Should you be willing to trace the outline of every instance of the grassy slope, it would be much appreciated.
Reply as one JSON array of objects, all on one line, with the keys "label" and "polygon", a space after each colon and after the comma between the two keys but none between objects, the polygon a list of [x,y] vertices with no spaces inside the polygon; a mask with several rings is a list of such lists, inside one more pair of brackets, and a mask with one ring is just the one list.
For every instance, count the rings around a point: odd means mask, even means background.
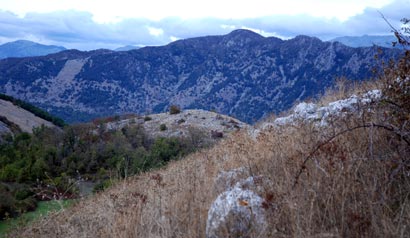
[{"label": "grassy slope", "polygon": [[[330,127],[318,129],[308,123],[300,123],[292,127],[272,128],[261,131],[255,140],[248,131],[238,132],[214,147],[190,156],[184,160],[173,162],[163,169],[127,179],[111,189],[81,202],[52,219],[43,219],[31,226],[15,232],[21,236],[38,237],[53,237],[57,236],[74,237],[204,237],[208,209],[217,196],[214,181],[219,172],[241,167],[245,168],[249,175],[261,175],[265,178],[262,183],[263,191],[258,191],[265,200],[269,219],[267,227],[268,233],[262,236],[285,237],[356,237],[397,237],[410,235],[410,208],[409,195],[410,181],[408,168],[401,166],[400,162],[409,158],[409,151],[405,144],[397,140],[388,131],[371,128],[349,130],[329,141],[337,133],[359,124],[364,120],[377,122],[381,115],[370,113],[358,118],[354,115],[335,119]],[[302,163],[306,158],[310,158],[303,168]],[[252,234],[252,238],[261,234]],[[301,176],[297,176],[302,169]],[[362,112],[368,112],[367,108]]]},{"label": "grassy slope", "polygon": [[53,212],[59,211],[63,208],[65,208],[74,202],[71,200],[64,200],[62,201],[42,201],[38,202],[36,210],[32,212],[28,212],[17,218],[3,221],[0,221],[0,237],[4,237],[2,236],[9,230],[15,229],[18,227],[29,224],[31,222],[38,219],[43,216],[46,216],[48,213]]}]

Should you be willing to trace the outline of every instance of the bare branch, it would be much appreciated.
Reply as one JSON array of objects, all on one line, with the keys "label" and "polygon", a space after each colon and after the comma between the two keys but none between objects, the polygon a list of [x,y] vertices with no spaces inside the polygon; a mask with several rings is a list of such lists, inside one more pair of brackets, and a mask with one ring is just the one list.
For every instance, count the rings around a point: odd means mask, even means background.
[{"label": "bare branch", "polygon": [[329,143],[336,138],[346,133],[351,132],[358,129],[369,128],[376,128],[383,129],[387,131],[391,132],[398,136],[401,139],[406,142],[406,144],[410,146],[410,141],[400,133],[401,132],[396,130],[393,126],[372,123],[368,124],[365,124],[346,129],[335,134],[323,142],[318,145],[315,149],[310,152],[308,156],[304,159],[296,176],[295,177],[295,181],[293,185],[293,188],[297,185],[300,177],[303,172],[306,168],[306,165],[308,161],[312,159],[312,158],[321,148]]}]

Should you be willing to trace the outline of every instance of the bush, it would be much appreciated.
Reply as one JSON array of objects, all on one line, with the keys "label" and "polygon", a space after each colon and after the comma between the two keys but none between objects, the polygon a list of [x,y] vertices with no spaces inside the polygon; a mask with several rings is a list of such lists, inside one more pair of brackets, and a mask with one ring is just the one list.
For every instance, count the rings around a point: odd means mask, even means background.
[{"label": "bush", "polygon": [[145,116],[144,119],[144,121],[150,121],[153,119],[149,116]]},{"label": "bush", "polygon": [[219,138],[223,138],[223,132],[215,131],[212,130],[211,133],[211,137],[214,139]]},{"label": "bush", "polygon": [[410,49],[407,48],[410,47],[410,19],[402,19],[403,27],[401,32],[393,28],[397,41],[393,44],[400,44],[405,50],[401,58],[396,61],[392,60],[388,63],[384,69],[380,78],[383,84],[382,87],[382,91],[384,98],[383,102],[384,104],[384,113],[386,116],[383,126],[397,135],[400,140],[404,140],[409,147],[410,143],[410,124],[408,123],[410,118]]},{"label": "bush", "polygon": [[113,181],[111,179],[108,179],[104,180],[96,184],[93,189],[93,193],[101,192],[105,190],[113,185]]},{"label": "bush", "polygon": [[165,124],[161,124],[160,127],[160,131],[164,131],[167,130],[167,126]]},{"label": "bush", "polygon": [[26,186],[22,186],[21,188],[17,188],[15,192],[14,193],[14,197],[18,200],[23,200],[35,194]]},{"label": "bush", "polygon": [[33,211],[36,209],[37,205],[37,200],[33,197],[29,197],[23,200],[18,200],[15,205],[16,209],[16,212],[19,214],[24,213],[29,211]]},{"label": "bush", "polygon": [[181,111],[180,107],[179,107],[175,105],[171,105],[169,109],[169,112],[171,115],[175,114],[179,114]]},{"label": "bush", "polygon": [[151,155],[150,155],[153,159],[165,162],[167,162],[178,157],[181,153],[183,153],[181,146],[181,144],[178,139],[174,138],[158,138],[154,143],[151,149]]},{"label": "bush", "polygon": [[13,164],[8,164],[0,170],[0,180],[3,181],[16,181],[17,177],[19,173],[20,169],[16,164],[17,163],[11,163]]},{"label": "bush", "polygon": [[0,183],[0,219],[6,218],[7,216],[11,215],[15,201],[15,200],[12,195],[8,188],[4,185]]},{"label": "bush", "polygon": [[14,217],[24,212],[33,211],[37,207],[37,203],[36,199],[32,196],[33,194],[28,188],[27,186],[20,186],[20,185],[8,187],[4,185],[0,184],[0,219],[10,217]]}]

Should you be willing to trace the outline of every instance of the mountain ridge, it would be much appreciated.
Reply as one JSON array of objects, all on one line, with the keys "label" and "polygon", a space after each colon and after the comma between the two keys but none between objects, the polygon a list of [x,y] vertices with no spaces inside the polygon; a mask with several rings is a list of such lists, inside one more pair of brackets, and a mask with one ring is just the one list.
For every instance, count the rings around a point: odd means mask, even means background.
[{"label": "mountain ridge", "polygon": [[[362,80],[371,77],[371,70],[377,63],[373,57],[377,52],[376,47],[362,48],[351,48],[337,42],[323,42],[316,38],[305,36],[299,36],[289,40],[283,40],[273,37],[264,37],[248,30],[236,30],[226,35],[208,36],[179,40],[164,46],[151,46],[129,51],[118,52],[107,50],[99,50],[84,52],[72,50],[35,58],[7,59],[0,61],[0,91],[33,103],[70,122],[86,121],[96,117],[134,112],[140,114],[165,112],[172,103],[184,109],[197,109],[212,110],[229,115],[249,123],[256,121],[272,112],[276,113],[288,109],[297,101],[323,93],[324,88],[331,87],[336,77],[344,77],[354,80]],[[383,59],[394,57],[399,51],[384,49]]]},{"label": "mountain ridge", "polygon": [[61,46],[51,45],[45,45],[38,43],[26,40],[19,40],[10,42],[0,45],[0,59],[11,57],[24,57],[41,56],[66,50],[66,48]]}]

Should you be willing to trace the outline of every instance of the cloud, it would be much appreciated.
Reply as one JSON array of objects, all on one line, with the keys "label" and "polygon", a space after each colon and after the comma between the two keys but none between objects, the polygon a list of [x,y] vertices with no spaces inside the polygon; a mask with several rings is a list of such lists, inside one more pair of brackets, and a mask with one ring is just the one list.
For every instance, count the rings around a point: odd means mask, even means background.
[{"label": "cloud", "polygon": [[65,46],[69,48],[77,48],[85,50],[94,49],[97,47],[108,48],[114,48],[123,45],[131,44],[154,45],[162,44],[166,43],[158,27],[150,27],[151,22],[145,19],[128,19],[117,23],[99,24],[94,21],[91,14],[87,12],[69,11],[63,11],[43,14],[37,13],[30,13],[22,17],[6,12],[0,12],[0,38],[12,40],[21,39],[28,39],[35,40],[41,43],[50,44],[57,44]]},{"label": "cloud", "polygon": [[175,40],[201,36],[226,34],[235,29],[250,29],[265,36],[276,36],[284,38],[289,38],[301,34],[315,36],[324,39],[329,39],[337,36],[350,35],[377,34],[389,34],[391,30],[386,22],[381,18],[380,11],[395,27],[400,28],[400,18],[409,17],[410,7],[410,2],[406,0],[397,0],[379,9],[373,8],[365,8],[363,12],[344,21],[336,18],[326,18],[307,15],[277,15],[240,19],[224,19],[209,17],[186,19],[175,17],[169,17],[158,20],[152,20],[144,18],[128,18],[117,22],[107,23],[97,23],[89,12],[71,10],[46,13],[28,13],[24,16],[19,16],[10,12],[0,11],[0,43],[20,39],[27,39],[46,44],[55,44],[64,46],[68,48],[75,48],[83,50],[89,50],[97,48],[114,48],[125,45],[163,45]]}]

